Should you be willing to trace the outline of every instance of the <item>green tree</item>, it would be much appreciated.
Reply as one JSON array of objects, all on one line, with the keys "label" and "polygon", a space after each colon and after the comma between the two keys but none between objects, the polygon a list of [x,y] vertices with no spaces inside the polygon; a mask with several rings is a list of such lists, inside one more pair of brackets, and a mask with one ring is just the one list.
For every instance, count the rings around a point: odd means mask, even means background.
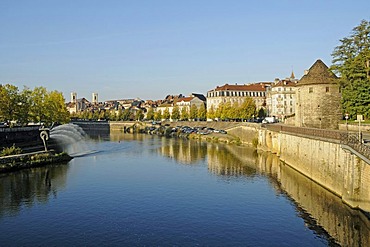
[{"label": "green tree", "polygon": [[172,121],[173,120],[175,120],[175,121],[180,119],[180,111],[178,106],[176,104],[173,108],[171,116]]},{"label": "green tree", "polygon": [[212,104],[210,108],[207,112],[207,117],[208,119],[212,119],[212,120],[216,118],[216,113],[213,105]]},{"label": "green tree", "polygon": [[194,104],[192,104],[190,108],[189,118],[193,120],[195,120],[197,118],[198,114],[198,109],[196,105]]},{"label": "green tree", "polygon": [[144,115],[144,114],[142,110],[141,109],[137,111],[135,115],[135,120],[141,121],[142,119],[143,121]]},{"label": "green tree", "polygon": [[162,118],[166,120],[169,120],[171,116],[171,115],[168,108],[167,109],[167,106],[163,112]]},{"label": "green tree", "polygon": [[187,108],[188,107],[182,107],[181,109],[181,113],[180,120],[185,121],[187,121],[189,118],[189,114]]},{"label": "green tree", "polygon": [[206,120],[207,115],[205,105],[203,104],[201,104],[198,110],[198,116],[197,114],[198,119],[202,121]]},{"label": "green tree", "polygon": [[17,120],[16,117],[17,108],[19,108],[19,92],[18,87],[14,86],[15,85],[5,84],[7,85],[0,86],[0,119],[3,121],[8,121]]},{"label": "green tree", "polygon": [[122,114],[122,119],[120,120],[126,121],[130,120],[130,116],[131,112],[130,114],[130,109],[128,108],[124,110]]},{"label": "green tree", "polygon": [[163,120],[162,119],[162,111],[157,109],[155,113],[154,114],[154,120],[159,121]]},{"label": "green tree", "polygon": [[50,92],[46,92],[42,108],[44,112],[41,114],[45,117],[43,121],[45,124],[50,125],[55,122],[57,122],[63,124],[69,122],[69,114],[65,105],[65,100],[61,92],[56,91],[52,91]]},{"label": "green tree", "polygon": [[352,119],[356,114],[363,114],[366,118],[370,118],[370,40],[370,21],[362,20],[359,26],[353,28],[351,35],[340,40],[341,44],[335,48],[332,54],[333,59],[331,69],[340,76],[340,82],[342,89],[342,99],[343,113],[348,113]]},{"label": "green tree", "polygon": [[154,120],[154,110],[152,107],[148,109],[146,117],[147,120]]}]

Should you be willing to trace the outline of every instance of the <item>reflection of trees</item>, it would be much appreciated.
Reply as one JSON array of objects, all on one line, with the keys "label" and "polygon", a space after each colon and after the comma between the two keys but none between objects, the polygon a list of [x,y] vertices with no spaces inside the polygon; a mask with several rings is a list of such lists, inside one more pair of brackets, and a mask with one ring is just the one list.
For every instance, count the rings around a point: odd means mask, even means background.
[{"label": "reflection of trees", "polygon": [[13,173],[3,174],[0,178],[0,217],[6,214],[17,214],[22,206],[30,207],[35,203],[46,203],[51,195],[56,196],[58,189],[63,188],[65,185],[68,166],[66,165],[57,165],[51,166],[28,169]]},{"label": "reflection of trees", "polygon": [[253,176],[256,174],[256,170],[254,167],[255,159],[254,150],[244,147],[233,146],[214,144],[209,144],[208,147],[207,157],[208,159],[208,169],[213,173],[218,175],[235,176],[242,176],[244,175],[249,176]]},{"label": "reflection of trees", "polygon": [[161,146],[158,151],[164,156],[172,158],[181,163],[188,164],[194,164],[200,161],[205,159],[207,152],[207,147],[206,143],[174,138],[164,138]]}]

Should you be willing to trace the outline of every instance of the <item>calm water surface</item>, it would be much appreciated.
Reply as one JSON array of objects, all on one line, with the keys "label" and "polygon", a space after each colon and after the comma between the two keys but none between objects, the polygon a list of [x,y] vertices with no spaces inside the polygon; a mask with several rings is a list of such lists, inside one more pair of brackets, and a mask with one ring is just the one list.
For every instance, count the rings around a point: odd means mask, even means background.
[{"label": "calm water surface", "polygon": [[337,198],[288,167],[280,163],[275,156],[239,147],[161,138],[144,135],[126,135],[118,133],[80,143],[77,148],[69,147],[70,152],[81,154],[66,165],[57,165],[23,171],[0,176],[0,246],[7,246],[337,246],[369,246],[369,221],[364,215],[347,207]]}]

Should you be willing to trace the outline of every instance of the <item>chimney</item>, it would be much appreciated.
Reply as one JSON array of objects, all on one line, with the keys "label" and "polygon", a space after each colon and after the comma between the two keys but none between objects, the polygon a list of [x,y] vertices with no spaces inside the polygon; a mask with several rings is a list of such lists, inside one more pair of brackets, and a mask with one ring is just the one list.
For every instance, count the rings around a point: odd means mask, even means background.
[{"label": "chimney", "polygon": [[304,75],[307,75],[309,72],[309,70],[305,70],[304,73]]}]

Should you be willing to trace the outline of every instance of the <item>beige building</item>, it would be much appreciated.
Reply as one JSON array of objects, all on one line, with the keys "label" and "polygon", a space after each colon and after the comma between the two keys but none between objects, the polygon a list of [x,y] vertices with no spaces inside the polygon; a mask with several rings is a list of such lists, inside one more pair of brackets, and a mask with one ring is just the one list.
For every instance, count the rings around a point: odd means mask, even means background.
[{"label": "beige building", "polygon": [[296,107],[295,125],[301,127],[321,128],[328,129],[337,129],[339,121],[342,117],[341,108],[341,94],[337,76],[329,70],[327,66],[320,60],[317,60],[299,81],[296,86],[296,94],[297,98]]},{"label": "beige building", "polygon": [[172,115],[173,110],[174,106],[178,106],[180,113],[184,107],[185,108],[186,108],[188,113],[190,112],[191,106],[195,105],[198,110],[202,105],[205,106],[205,101],[203,100],[204,96],[199,94],[193,94],[188,97],[180,97],[173,101],[173,103],[167,103],[167,102],[161,105],[156,108],[156,111],[162,111],[162,115],[167,108],[169,112]]},{"label": "beige building", "polygon": [[263,82],[259,83],[249,84],[237,85],[239,84],[232,85],[226,84],[222,86],[218,86],[214,89],[207,92],[207,111],[212,107],[217,110],[219,104],[229,102],[232,104],[236,102],[240,104],[242,103],[246,97],[251,97],[254,101],[256,105],[257,109],[265,108],[266,104],[266,88],[271,86],[271,82]]},{"label": "beige building", "polygon": [[266,99],[266,107],[268,116],[274,116],[282,121],[287,117],[291,116],[295,114],[295,110],[296,98],[295,91],[298,80],[294,78],[294,73],[292,73],[291,77],[282,80],[276,79],[274,83],[271,87],[267,88]]}]

